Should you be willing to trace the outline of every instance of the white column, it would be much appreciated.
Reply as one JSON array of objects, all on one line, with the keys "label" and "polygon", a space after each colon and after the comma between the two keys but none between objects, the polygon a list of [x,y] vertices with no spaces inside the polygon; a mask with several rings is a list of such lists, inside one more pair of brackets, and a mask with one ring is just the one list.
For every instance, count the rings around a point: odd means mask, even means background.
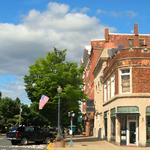
[{"label": "white column", "polygon": [[116,144],[120,145],[120,120],[118,116],[116,118]]},{"label": "white column", "polygon": [[146,112],[145,108],[140,108],[139,124],[139,146],[146,146]]},{"label": "white column", "polygon": [[110,111],[108,111],[107,116],[107,140],[110,141],[111,141],[111,124]]}]

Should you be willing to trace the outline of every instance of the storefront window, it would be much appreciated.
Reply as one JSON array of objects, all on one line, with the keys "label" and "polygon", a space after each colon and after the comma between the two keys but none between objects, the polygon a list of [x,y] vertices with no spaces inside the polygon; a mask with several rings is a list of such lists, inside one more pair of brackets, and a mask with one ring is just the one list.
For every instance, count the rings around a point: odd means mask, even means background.
[{"label": "storefront window", "polygon": [[116,126],[115,121],[115,117],[111,117],[111,140],[114,141],[115,141],[115,134],[116,136],[115,132],[115,128]]},{"label": "storefront window", "polygon": [[105,139],[107,139],[107,112],[104,112],[104,125],[105,135]]},{"label": "storefront window", "polygon": [[146,131],[147,137],[147,141],[150,145],[150,116],[147,116],[146,119],[146,126],[147,130]]},{"label": "storefront window", "polygon": [[121,132],[120,130],[121,134],[120,132],[121,139],[121,143],[122,145],[126,145],[127,139],[126,135],[127,136],[126,130],[127,132],[127,116],[120,116]]}]

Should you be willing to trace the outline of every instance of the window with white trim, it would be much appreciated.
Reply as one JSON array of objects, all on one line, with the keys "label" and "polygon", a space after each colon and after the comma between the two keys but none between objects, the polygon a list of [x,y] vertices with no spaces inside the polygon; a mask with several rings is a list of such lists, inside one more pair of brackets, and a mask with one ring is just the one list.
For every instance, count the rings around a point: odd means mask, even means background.
[{"label": "window with white trim", "polygon": [[107,93],[108,101],[110,98],[110,93],[111,95],[110,86],[110,80],[108,80],[107,83]]},{"label": "window with white trim", "polygon": [[115,96],[115,75],[111,76],[104,84],[104,102],[106,102],[110,100],[111,98]]},{"label": "window with white trim", "polygon": [[107,102],[107,81],[104,85],[104,102]]},{"label": "window with white trim", "polygon": [[115,96],[115,77],[114,74],[111,78],[111,98]]},{"label": "window with white trim", "polygon": [[121,69],[120,71],[120,75],[121,81],[120,80],[121,86],[120,85],[121,88],[121,93],[127,93],[131,91],[131,82],[130,84],[131,77],[131,73],[129,68],[125,69]]}]

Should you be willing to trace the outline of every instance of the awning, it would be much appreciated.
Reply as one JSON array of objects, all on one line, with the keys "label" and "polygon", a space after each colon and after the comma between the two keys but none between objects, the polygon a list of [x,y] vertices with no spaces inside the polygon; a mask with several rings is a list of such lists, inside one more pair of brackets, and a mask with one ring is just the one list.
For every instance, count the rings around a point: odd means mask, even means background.
[{"label": "awning", "polygon": [[108,111],[104,112],[104,118],[107,118],[107,112]]},{"label": "awning", "polygon": [[114,109],[113,107],[110,111],[110,115],[111,117],[115,117],[116,111],[115,107]]},{"label": "awning", "polygon": [[146,109],[146,116],[150,116],[150,107],[149,105]]},{"label": "awning", "polygon": [[139,108],[136,106],[120,106],[118,107],[117,108],[117,112],[115,113],[120,114],[129,114],[133,113],[134,114],[139,113]]}]

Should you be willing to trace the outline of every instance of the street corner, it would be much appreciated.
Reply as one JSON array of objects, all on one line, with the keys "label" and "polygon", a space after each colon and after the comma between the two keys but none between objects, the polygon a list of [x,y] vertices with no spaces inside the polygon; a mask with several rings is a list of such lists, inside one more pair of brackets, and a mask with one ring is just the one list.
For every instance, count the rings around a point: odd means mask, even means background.
[{"label": "street corner", "polygon": [[53,143],[49,143],[46,147],[46,150],[54,150],[54,144]]}]

